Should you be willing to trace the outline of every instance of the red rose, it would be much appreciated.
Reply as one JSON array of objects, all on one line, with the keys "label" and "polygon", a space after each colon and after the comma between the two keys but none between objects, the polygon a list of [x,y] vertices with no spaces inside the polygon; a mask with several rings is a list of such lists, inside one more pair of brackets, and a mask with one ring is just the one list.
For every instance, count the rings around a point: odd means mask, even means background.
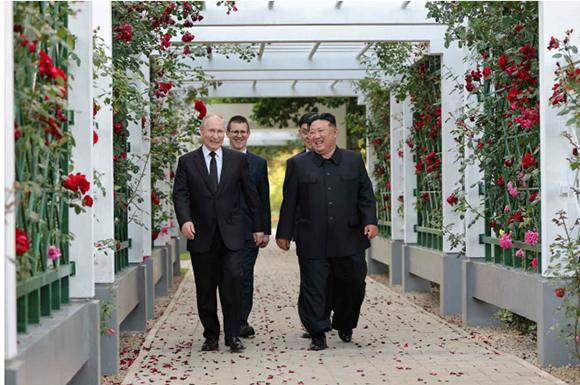
[{"label": "red rose", "polygon": [[565,295],[566,289],[562,287],[555,289],[555,293],[557,297],[561,298]]},{"label": "red rose", "polygon": [[141,125],[144,130],[146,123],[146,121],[147,119],[144,117],[141,119]]},{"label": "red rose", "polygon": [[534,164],[534,160],[532,154],[528,153],[523,157],[522,158],[522,165],[523,169],[526,169]]},{"label": "red rose", "polygon": [[154,231],[152,234],[152,240],[156,240],[158,238],[159,234],[157,231]]},{"label": "red rose", "polygon": [[466,90],[469,92],[471,92],[476,88],[473,83],[467,83],[465,86]]},{"label": "red rose", "polygon": [[120,123],[116,123],[115,125],[114,123],[114,131],[116,134],[120,134],[122,132],[123,128],[121,124]]},{"label": "red rose", "polygon": [[424,168],[424,165],[422,161],[419,161],[416,165],[415,167],[416,171],[417,174],[422,172]]},{"label": "red rose", "polygon": [[174,171],[171,171],[170,173],[170,177],[173,178],[175,177],[175,175]]},{"label": "red rose", "polygon": [[190,48],[186,46],[183,51],[184,55],[187,55],[191,53],[190,49],[188,49]]},{"label": "red rose", "polygon": [[499,175],[497,181],[498,186],[504,186],[505,184],[504,180],[502,176],[503,175]]},{"label": "red rose", "polygon": [[94,129],[93,134],[93,144],[95,145],[98,141],[98,135]]},{"label": "red rose", "polygon": [[37,41],[36,39],[34,42],[29,45],[29,50],[28,48],[29,53],[34,53],[36,51]]},{"label": "red rose", "polygon": [[163,51],[171,45],[170,38],[171,40],[171,36],[168,34],[166,34],[160,39],[161,43],[161,48],[159,49],[163,50]]},{"label": "red rose", "polygon": [[522,26],[518,24],[517,26],[516,24],[515,31],[516,33],[520,32],[523,28]]},{"label": "red rose", "polygon": [[191,42],[195,37],[196,36],[192,35],[188,32],[186,32],[182,37],[182,41],[185,43]]},{"label": "red rose", "polygon": [[158,205],[160,204],[160,199],[157,197],[156,196],[154,192],[152,192],[151,195],[151,199],[153,204]]},{"label": "red rose", "polygon": [[212,53],[212,49],[209,45],[206,50],[208,55],[210,55]]},{"label": "red rose", "polygon": [[549,49],[547,50],[556,49],[559,47],[559,41],[553,37],[551,37],[549,45],[547,48]]},{"label": "red rose", "polygon": [[198,118],[201,120],[202,119],[206,116],[207,112],[207,109],[203,102],[199,100],[195,100],[195,110],[199,112],[200,113]]},{"label": "red rose", "polygon": [[15,129],[14,132],[15,141],[16,141],[20,138],[21,134],[21,132],[17,129]]},{"label": "red rose", "polygon": [[452,205],[458,202],[458,198],[455,195],[455,193],[452,193],[447,199],[448,204],[450,204]]},{"label": "red rose", "polygon": [[535,194],[531,194],[529,198],[529,202],[531,203],[534,202],[538,194],[539,193],[533,193]]},{"label": "red rose", "polygon": [[68,179],[64,183],[64,187],[69,190],[74,192],[78,192],[80,190],[83,195],[90,189],[90,182],[86,181],[86,176],[79,173],[76,175],[70,174]]},{"label": "red rose", "polygon": [[82,206],[86,206],[91,207],[93,206],[93,200],[91,196],[87,195],[83,198],[82,202]]},{"label": "red rose", "polygon": [[578,149],[576,148],[575,147],[572,151],[574,156],[578,156]]},{"label": "red rose", "polygon": [[496,223],[495,221],[491,221],[489,225],[490,225],[491,228],[495,228],[496,227]]},{"label": "red rose", "polygon": [[121,246],[121,244],[117,242],[116,245],[117,250],[119,250]]},{"label": "red rose", "polygon": [[15,240],[16,246],[16,250],[17,256],[23,255],[25,252],[29,250],[30,246],[30,242],[28,236],[26,232],[18,228],[16,228],[16,236]]},{"label": "red rose", "polygon": [[498,61],[499,67],[502,69],[500,70],[505,70],[508,65],[507,57],[503,54],[502,55]]},{"label": "red rose", "polygon": [[509,225],[515,220],[517,220],[519,222],[523,222],[523,218],[522,211],[517,211],[515,215],[510,216],[508,220],[508,225]]},{"label": "red rose", "polygon": [[520,49],[520,53],[524,55],[529,59],[534,59],[536,56],[536,52],[534,48],[528,45],[526,45]]},{"label": "red rose", "polygon": [[120,155],[122,158],[126,158],[126,156],[127,156],[125,151],[122,151]]},{"label": "red rose", "polygon": [[486,80],[489,76],[491,72],[490,67],[488,66],[486,66],[483,71],[484,80],[485,78]]},{"label": "red rose", "polygon": [[511,167],[513,165],[513,161],[511,159],[507,159],[504,163],[505,166],[507,167]]}]

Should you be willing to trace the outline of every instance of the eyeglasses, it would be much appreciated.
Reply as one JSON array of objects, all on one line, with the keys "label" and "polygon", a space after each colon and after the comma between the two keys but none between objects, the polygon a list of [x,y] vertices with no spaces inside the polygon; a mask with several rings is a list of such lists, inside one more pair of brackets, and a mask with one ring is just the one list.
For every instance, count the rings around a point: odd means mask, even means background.
[{"label": "eyeglasses", "polygon": [[248,133],[248,131],[230,131],[230,134],[234,136],[246,136]]}]

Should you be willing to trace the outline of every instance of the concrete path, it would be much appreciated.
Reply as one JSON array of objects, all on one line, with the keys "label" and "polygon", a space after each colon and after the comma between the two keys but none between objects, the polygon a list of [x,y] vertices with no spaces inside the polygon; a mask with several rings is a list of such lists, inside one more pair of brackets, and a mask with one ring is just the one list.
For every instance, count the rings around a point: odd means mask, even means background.
[{"label": "concrete path", "polygon": [[308,351],[308,340],[301,339],[302,329],[297,312],[298,283],[299,279],[296,256],[292,250],[287,253],[280,251],[273,242],[266,250],[261,251],[256,269],[254,307],[250,322],[258,332],[255,338],[243,340],[247,349],[242,353],[231,353],[220,340],[220,352],[200,352],[203,341],[202,328],[197,313],[193,277],[190,271],[184,280],[173,302],[151,331],[138,358],[131,367],[123,384],[171,384],[175,385],[204,384],[384,384],[506,384],[564,384],[525,361],[491,350],[484,344],[475,341],[459,329],[418,308],[380,284],[369,279],[360,321],[350,344],[343,343],[335,332],[327,333],[329,348],[322,352]]}]

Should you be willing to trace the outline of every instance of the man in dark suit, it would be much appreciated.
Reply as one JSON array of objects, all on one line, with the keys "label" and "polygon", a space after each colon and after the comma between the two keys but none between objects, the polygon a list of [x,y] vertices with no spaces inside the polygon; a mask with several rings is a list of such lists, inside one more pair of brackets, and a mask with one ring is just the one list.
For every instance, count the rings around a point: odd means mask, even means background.
[{"label": "man in dark suit", "polygon": [[[299,313],[302,322],[312,337],[310,350],[322,350],[327,348],[325,332],[333,328],[339,331],[339,336],[345,343],[352,340],[352,330],[356,327],[364,298],[367,269],[364,252],[370,245],[370,240],[378,234],[376,211],[376,202],[371,182],[360,153],[341,149],[336,146],[337,131],[334,115],[325,113],[311,117],[309,135],[313,150],[290,158],[288,174],[289,178],[285,190],[276,237],[278,246],[288,251],[295,224],[295,212],[299,206],[300,212],[297,235],[297,252],[301,260],[301,298],[299,302]],[[327,284],[330,276],[333,283],[333,314],[332,325],[326,312]]]},{"label": "man in dark suit", "polygon": [[248,162],[244,154],[231,150],[222,148],[225,131],[224,119],[217,115],[209,115],[204,118],[200,130],[203,143],[202,147],[180,157],[176,173],[173,194],[176,216],[183,234],[188,239],[187,250],[190,251],[195,279],[199,316],[204,328],[205,341],[201,351],[210,351],[219,349],[220,326],[217,314],[217,301],[216,290],[219,290],[224,321],[225,343],[234,353],[245,348],[239,338],[239,322],[241,310],[241,255],[245,244],[243,215],[241,211],[239,195],[241,189],[247,202],[252,223],[252,229],[255,245],[263,243],[264,227],[261,202],[250,175]]},{"label": "man in dark suit", "polygon": [[249,164],[250,174],[258,192],[262,205],[262,211],[264,215],[265,232],[263,241],[259,246],[254,243],[252,232],[252,222],[248,207],[244,197],[240,195],[240,199],[244,220],[246,246],[242,251],[242,299],[239,336],[245,338],[255,336],[255,329],[249,325],[248,320],[253,304],[254,278],[254,268],[260,248],[264,248],[268,245],[271,232],[271,214],[269,192],[267,160],[247,150],[247,143],[251,134],[248,120],[244,116],[236,115],[229,120],[226,129],[231,149],[245,153]]}]

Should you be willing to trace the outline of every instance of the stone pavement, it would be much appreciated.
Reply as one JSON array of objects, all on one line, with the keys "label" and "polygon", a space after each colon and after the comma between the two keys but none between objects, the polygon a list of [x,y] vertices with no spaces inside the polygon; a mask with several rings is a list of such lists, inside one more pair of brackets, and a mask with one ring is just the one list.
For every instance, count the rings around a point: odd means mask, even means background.
[{"label": "stone pavement", "polygon": [[327,334],[329,349],[321,352],[308,351],[308,340],[301,339],[302,329],[297,312],[298,285],[299,277],[296,256],[293,250],[284,254],[273,242],[266,249],[261,251],[256,268],[254,306],[250,322],[258,332],[255,338],[243,340],[247,349],[241,353],[231,353],[220,340],[220,352],[200,352],[203,341],[202,328],[197,314],[193,277],[190,271],[184,280],[174,300],[149,334],[139,356],[132,365],[123,384],[171,384],[175,385],[204,384],[389,384],[511,384],[564,384],[521,359],[501,354],[474,340],[457,328],[420,309],[373,280],[367,280],[367,291],[358,328],[354,332],[353,343],[344,344],[334,331]]}]

